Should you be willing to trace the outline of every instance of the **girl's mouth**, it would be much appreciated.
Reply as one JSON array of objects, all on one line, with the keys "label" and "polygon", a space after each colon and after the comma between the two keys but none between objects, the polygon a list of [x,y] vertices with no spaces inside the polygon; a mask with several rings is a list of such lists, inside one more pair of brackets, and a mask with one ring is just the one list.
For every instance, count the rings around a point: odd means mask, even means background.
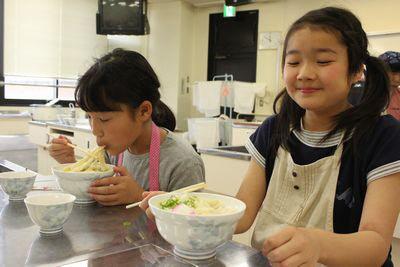
[{"label": "girl's mouth", "polygon": [[305,87],[297,89],[301,91],[301,93],[306,94],[314,93],[315,92],[320,90],[317,88],[308,87]]}]

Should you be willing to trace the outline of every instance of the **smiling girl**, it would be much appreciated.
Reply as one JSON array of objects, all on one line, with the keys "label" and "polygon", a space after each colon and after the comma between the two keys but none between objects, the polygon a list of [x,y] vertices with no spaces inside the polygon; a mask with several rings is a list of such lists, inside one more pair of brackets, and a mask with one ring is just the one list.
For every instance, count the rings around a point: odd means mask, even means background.
[{"label": "smiling girl", "polygon": [[[389,115],[381,115],[388,105],[390,93],[389,79],[382,62],[368,53],[368,40],[359,20],[350,12],[341,8],[329,7],[311,11],[296,21],[289,29],[284,43],[283,58],[283,76],[286,87],[277,97],[274,103],[275,115],[267,118],[251,137],[246,147],[253,157],[236,198],[246,202],[246,212],[237,224],[236,233],[242,233],[248,230],[258,216],[251,244],[261,250],[273,267],[314,266],[320,264],[331,266],[393,266],[390,253],[390,246],[400,206],[400,123]],[[362,77],[365,63],[366,69],[366,82],[363,96],[358,106],[353,106],[347,101],[350,87]],[[151,193],[142,201],[141,206],[151,216],[148,210],[148,199],[156,193]]]},{"label": "smiling girl", "polygon": [[[88,191],[95,200],[104,205],[115,205],[131,203],[141,200],[143,191],[172,191],[186,186],[204,181],[204,166],[200,157],[189,144],[172,133],[175,127],[175,119],[172,112],[160,99],[160,94],[158,90],[160,84],[156,75],[146,59],[138,53],[121,49],[117,49],[97,60],[79,80],[75,95],[76,103],[88,114],[91,127],[99,146],[104,146],[110,156],[109,160],[112,164],[119,165],[113,169],[119,175],[94,181]],[[60,163],[76,162],[74,152],[67,144],[68,140],[63,137],[52,140],[52,144],[49,149],[50,155]]]},{"label": "smiling girl", "polygon": [[[250,138],[246,147],[252,155],[252,161],[237,196],[246,203],[247,209],[237,228],[237,234],[248,230],[258,214],[258,218],[251,245],[261,250],[274,266],[314,266],[318,263],[330,266],[393,266],[390,257],[390,246],[400,206],[400,124],[390,115],[381,116],[388,104],[390,93],[388,76],[381,61],[367,53],[368,40],[359,20],[350,12],[339,8],[328,7],[311,11],[296,21],[289,29],[284,43],[283,58],[283,77],[286,87],[278,96],[274,104],[275,115],[267,119]],[[347,101],[350,87],[361,78],[365,63],[366,69],[366,81],[364,94],[358,106],[353,106]]]}]

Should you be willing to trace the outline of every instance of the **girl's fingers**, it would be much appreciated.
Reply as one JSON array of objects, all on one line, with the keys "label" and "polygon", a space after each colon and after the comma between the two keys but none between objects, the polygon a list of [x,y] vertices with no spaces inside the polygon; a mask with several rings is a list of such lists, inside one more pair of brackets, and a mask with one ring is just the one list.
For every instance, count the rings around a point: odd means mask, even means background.
[{"label": "girl's fingers", "polygon": [[151,192],[152,191],[145,191],[142,193],[142,197],[143,199],[147,197]]},{"label": "girl's fingers", "polygon": [[113,195],[117,193],[118,193],[119,189],[117,186],[113,186],[109,185],[110,186],[105,186],[89,187],[87,192],[92,194],[99,195]]},{"label": "girl's fingers", "polygon": [[293,236],[295,231],[294,227],[286,227],[277,233],[271,236],[264,241],[263,249],[263,253],[264,255],[268,255],[271,251],[281,246],[289,241]]},{"label": "girl's fingers", "polygon": [[145,212],[147,217],[152,220],[154,221],[155,219],[154,215],[152,213],[150,208],[147,208]]},{"label": "girl's fingers", "polygon": [[152,197],[156,195],[162,194],[166,192],[160,191],[145,191],[144,193],[143,191],[142,197],[145,197],[142,200],[140,205],[138,206],[143,210],[147,210],[149,206],[148,204],[148,200]]},{"label": "girl's fingers", "polygon": [[129,176],[129,173],[125,167],[121,166],[117,166],[113,168],[113,169],[115,173],[119,173],[120,176]]},{"label": "girl's fingers", "polygon": [[49,147],[48,145],[48,150],[51,151],[65,150],[72,151],[73,149],[64,144],[58,144],[52,143]]},{"label": "girl's fingers", "polygon": [[[291,242],[289,241],[271,251],[266,255],[269,260],[273,262],[282,262],[292,258],[295,255],[299,255],[300,249],[295,243],[296,242]],[[293,266],[291,265],[286,265],[289,266]]]},{"label": "girl's fingers", "polygon": [[110,177],[98,179],[94,180],[91,184],[91,187],[107,186],[114,185],[114,186],[120,183],[120,177],[122,176],[112,176],[114,177]]},{"label": "girl's fingers", "polygon": [[91,194],[91,197],[101,204],[104,205],[110,206],[111,205],[115,205],[115,203],[118,203],[118,195],[114,194],[110,195],[103,195]]},{"label": "girl's fingers", "polygon": [[72,154],[71,151],[65,150],[51,150],[53,151],[49,151],[49,154],[52,156],[70,155]]}]

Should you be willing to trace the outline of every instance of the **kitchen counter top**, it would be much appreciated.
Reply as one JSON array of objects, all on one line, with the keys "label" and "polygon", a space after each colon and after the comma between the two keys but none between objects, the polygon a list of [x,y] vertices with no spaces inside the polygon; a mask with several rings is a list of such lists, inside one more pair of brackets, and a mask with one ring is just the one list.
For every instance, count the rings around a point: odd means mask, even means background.
[{"label": "kitchen counter top", "polygon": [[55,121],[31,121],[28,123],[35,125],[43,126],[47,126],[51,127],[64,129],[68,130],[73,131],[77,130],[80,131],[91,133],[91,128],[89,124],[83,124],[69,125]]},{"label": "kitchen counter top", "polygon": [[261,122],[247,122],[243,121],[237,122],[239,121],[233,121],[232,126],[232,127],[239,128],[249,128],[256,129],[263,123]]},{"label": "kitchen counter top", "polygon": [[31,118],[31,116],[28,112],[12,111],[0,110],[0,119],[18,119],[20,118],[27,119]]},{"label": "kitchen counter top", "polygon": [[222,147],[210,148],[205,148],[197,150],[201,153],[218,156],[225,157],[250,161],[251,157],[250,153],[248,153],[248,152],[244,146],[220,146]]},{"label": "kitchen counter top", "polygon": [[[21,202],[8,202],[6,195],[0,189],[0,266],[57,266],[68,265],[75,262],[79,262],[79,266],[117,266],[122,263],[130,262],[137,266],[269,266],[265,257],[258,251],[250,247],[231,241],[226,243],[218,248],[216,257],[202,261],[188,261],[173,255],[173,247],[161,237],[152,221],[148,220],[143,211],[138,207],[128,210],[123,206],[104,207],[98,204],[84,207],[74,206],[72,213],[65,225],[63,233],[55,237],[40,237],[39,229],[30,219],[25,204]],[[51,183],[51,176],[41,176],[42,181],[47,178]]]}]

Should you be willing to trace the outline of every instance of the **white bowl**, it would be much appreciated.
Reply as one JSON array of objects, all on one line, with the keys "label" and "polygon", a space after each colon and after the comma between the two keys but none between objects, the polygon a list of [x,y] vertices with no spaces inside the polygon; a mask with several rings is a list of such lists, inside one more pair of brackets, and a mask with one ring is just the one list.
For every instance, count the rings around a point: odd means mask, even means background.
[{"label": "white bowl", "polygon": [[174,246],[174,253],[181,257],[195,260],[206,259],[215,256],[216,252],[216,248],[232,238],[238,221],[244,213],[246,206],[243,202],[235,198],[227,196],[207,193],[189,193],[200,198],[218,200],[222,202],[225,207],[233,208],[233,212],[225,214],[209,215],[187,215],[174,213],[160,208],[160,203],[168,198],[172,195],[168,194],[156,195],[149,200],[149,205],[155,217],[158,230],[162,237]]},{"label": "white bowl", "polygon": [[33,222],[40,227],[40,235],[52,235],[57,234],[61,232],[63,228],[62,227],[70,215],[72,210],[74,201],[76,197],[70,194],[64,193],[44,193],[38,194],[31,195],[24,199],[30,217]]},{"label": "white bowl", "polygon": [[28,192],[32,190],[35,179],[37,174],[33,172],[29,171],[21,171],[19,172],[6,172],[0,173],[0,183],[3,190],[9,197],[9,201],[19,201],[23,200]]},{"label": "white bowl", "polygon": [[110,170],[105,172],[66,172],[62,170],[70,164],[62,164],[52,168],[52,172],[57,178],[58,183],[61,189],[66,192],[76,196],[75,204],[83,205],[90,204],[96,202],[90,196],[87,191],[91,183],[92,182],[97,179],[114,176],[113,166],[109,164]]}]

